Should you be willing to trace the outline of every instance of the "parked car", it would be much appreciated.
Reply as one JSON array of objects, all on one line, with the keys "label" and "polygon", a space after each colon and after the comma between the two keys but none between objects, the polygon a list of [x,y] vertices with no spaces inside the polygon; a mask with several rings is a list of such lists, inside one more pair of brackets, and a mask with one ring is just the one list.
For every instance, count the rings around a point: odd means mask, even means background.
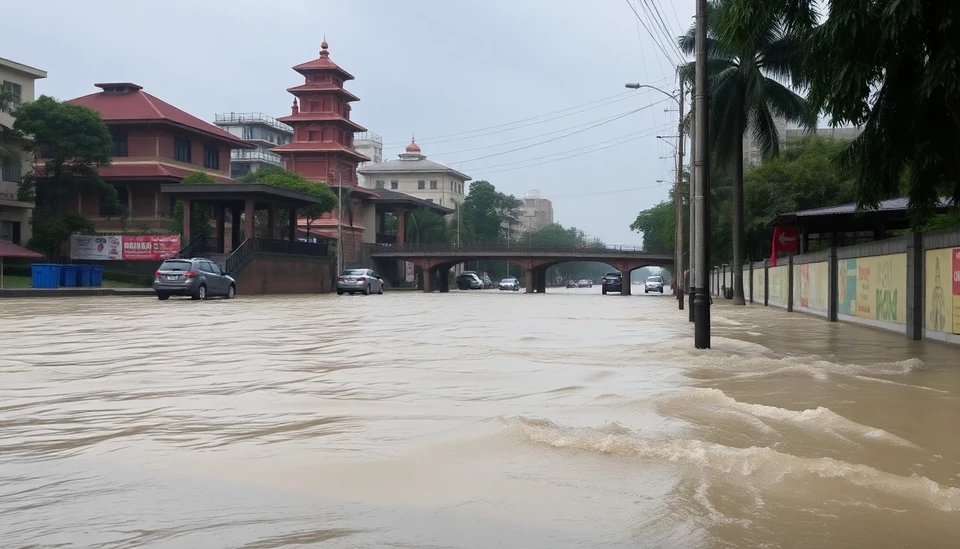
[{"label": "parked car", "polygon": [[586,279],[582,279],[577,282],[577,286],[580,288],[592,288],[593,282],[592,284],[592,280]]},{"label": "parked car", "polygon": [[577,282],[571,279],[566,282],[566,288],[577,288],[578,286]]},{"label": "parked car", "polygon": [[200,300],[215,296],[221,296],[229,299],[236,296],[236,281],[230,276],[222,271],[218,265],[212,261],[205,258],[192,258],[190,259],[170,259],[163,261],[155,274],[153,287],[159,300],[167,300],[171,295],[188,296],[195,300]]},{"label": "parked car", "polygon": [[382,294],[384,291],[382,278],[373,271],[369,269],[348,269],[343,271],[337,280],[337,294],[342,296],[345,292],[353,295],[356,293],[362,293],[369,296],[371,293]]},{"label": "parked car", "polygon": [[519,291],[520,287],[520,283],[518,279],[514,278],[505,278],[500,281],[499,286],[499,290]]},{"label": "parked car", "polygon": [[645,284],[645,293],[654,292],[658,292],[662,294],[664,290],[664,282],[661,276],[651,276],[646,279]]},{"label": "parked car", "polygon": [[483,289],[483,281],[475,272],[465,271],[457,276],[456,283],[458,290],[465,290],[476,289],[478,290]]},{"label": "parked car", "polygon": [[622,274],[619,272],[608,272],[602,279],[602,292],[604,295],[610,292],[622,292]]}]

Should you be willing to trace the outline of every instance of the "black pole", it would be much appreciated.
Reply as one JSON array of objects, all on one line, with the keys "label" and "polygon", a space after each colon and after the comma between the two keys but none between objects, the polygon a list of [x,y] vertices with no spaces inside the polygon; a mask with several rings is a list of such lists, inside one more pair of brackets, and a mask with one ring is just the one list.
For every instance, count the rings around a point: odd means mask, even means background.
[{"label": "black pole", "polygon": [[709,253],[709,195],[710,185],[708,140],[709,132],[709,103],[707,79],[707,0],[696,0],[696,47],[695,73],[697,142],[696,153],[696,198],[697,220],[696,257],[694,263],[697,271],[696,290],[693,306],[695,317],[695,348],[700,349],[710,348],[710,303],[707,289],[708,275],[707,265]]}]

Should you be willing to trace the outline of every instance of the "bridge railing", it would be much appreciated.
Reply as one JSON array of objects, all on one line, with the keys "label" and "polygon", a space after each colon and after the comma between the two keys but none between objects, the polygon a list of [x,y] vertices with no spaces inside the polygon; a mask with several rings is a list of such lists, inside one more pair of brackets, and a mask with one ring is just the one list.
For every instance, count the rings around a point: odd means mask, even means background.
[{"label": "bridge railing", "polygon": [[470,244],[455,245],[447,244],[405,244],[401,245],[386,243],[376,243],[373,249],[373,253],[389,253],[393,254],[414,253],[534,253],[542,254],[547,253],[599,255],[621,255],[625,253],[647,253],[641,247],[621,246],[606,246],[602,247],[588,246],[550,246],[520,243]]}]

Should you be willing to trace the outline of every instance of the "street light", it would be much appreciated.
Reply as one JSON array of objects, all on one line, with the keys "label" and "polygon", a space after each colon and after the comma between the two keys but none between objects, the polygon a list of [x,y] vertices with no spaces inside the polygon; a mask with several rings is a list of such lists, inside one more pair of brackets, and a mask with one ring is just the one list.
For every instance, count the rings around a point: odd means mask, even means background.
[{"label": "street light", "polygon": [[[625,88],[637,90],[642,88],[651,89],[669,97],[677,103],[679,113],[678,136],[655,136],[665,142],[668,137],[678,139],[675,148],[677,152],[677,161],[676,180],[674,192],[675,222],[675,261],[674,265],[675,281],[683,281],[683,265],[684,257],[682,252],[683,242],[683,214],[681,210],[682,205],[680,200],[683,176],[683,121],[684,115],[683,111],[684,81],[680,78],[680,88],[679,93],[675,95],[652,85],[636,83],[626,83]],[[675,283],[673,289],[677,296],[679,309],[684,310],[684,293]]]}]

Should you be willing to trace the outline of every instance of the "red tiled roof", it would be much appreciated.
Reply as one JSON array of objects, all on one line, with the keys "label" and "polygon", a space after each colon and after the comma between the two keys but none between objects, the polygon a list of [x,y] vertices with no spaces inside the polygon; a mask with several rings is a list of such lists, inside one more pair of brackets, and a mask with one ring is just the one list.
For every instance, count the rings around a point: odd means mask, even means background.
[{"label": "red tiled roof", "polygon": [[40,258],[44,256],[39,253],[32,251],[12,243],[8,241],[0,240],[0,257],[9,258]]},{"label": "red tiled roof", "polygon": [[306,83],[294,87],[288,88],[287,91],[294,94],[300,91],[327,91],[340,93],[348,97],[350,101],[359,101],[360,98],[343,88],[330,83]]},{"label": "red tiled roof", "polygon": [[[197,170],[192,170],[154,162],[133,163],[122,162],[99,168],[98,172],[102,178],[109,179],[166,179],[181,180],[187,175]],[[219,183],[236,183],[236,181],[228,177],[212,174],[208,174]]]},{"label": "red tiled roof", "polygon": [[293,67],[295,71],[303,73],[307,72],[328,71],[334,71],[340,73],[344,78],[344,80],[350,80],[354,79],[354,76],[339,66],[327,57],[322,56],[309,62],[302,63]]},{"label": "red tiled roof", "polygon": [[354,128],[359,132],[367,131],[367,129],[355,122],[335,113],[323,112],[301,112],[278,118],[278,120],[289,125],[294,125],[298,122],[323,121],[330,121],[344,123]]},{"label": "red tiled roof", "polygon": [[124,88],[128,91],[117,92],[113,91],[109,92],[105,91],[84,96],[71,100],[71,103],[82,105],[98,111],[106,123],[129,122],[166,122],[185,127],[228,142],[238,148],[251,148],[253,145],[217,127],[183,111],[142,90],[139,85],[128,83],[116,83],[106,84],[94,84],[102,88]]},{"label": "red tiled roof", "polygon": [[271,149],[272,152],[282,155],[286,152],[304,151],[311,152],[341,152],[352,156],[362,161],[369,161],[369,158],[353,149],[349,148],[337,143],[327,142],[291,142]]}]

